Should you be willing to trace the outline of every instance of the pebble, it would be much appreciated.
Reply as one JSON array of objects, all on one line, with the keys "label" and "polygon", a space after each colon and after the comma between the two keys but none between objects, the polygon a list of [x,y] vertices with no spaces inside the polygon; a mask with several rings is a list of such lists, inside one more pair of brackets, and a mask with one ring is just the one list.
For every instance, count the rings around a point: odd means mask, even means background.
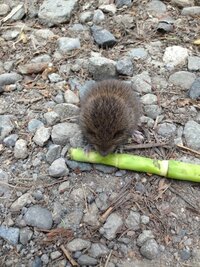
[{"label": "pebble", "polygon": [[18,135],[16,134],[12,134],[10,135],[3,140],[3,143],[8,147],[14,147],[16,142],[18,138]]},{"label": "pebble", "polygon": [[67,103],[60,103],[55,106],[53,110],[61,117],[59,118],[67,118],[75,116],[77,116],[79,112],[79,108],[75,105]]},{"label": "pebble", "polygon": [[176,5],[181,8],[184,7],[190,6],[194,5],[194,1],[192,0],[172,0],[172,2],[171,0],[172,4]]},{"label": "pebble", "polygon": [[10,206],[11,211],[19,211],[29,202],[31,202],[31,194],[28,192],[22,195],[16,200],[12,203],[11,208]]},{"label": "pebble", "polygon": [[79,98],[74,92],[70,90],[66,90],[64,94],[64,99],[66,103],[74,104],[78,104],[79,102]]},{"label": "pebble", "polygon": [[97,264],[97,260],[87,255],[81,255],[78,259],[78,263],[82,266],[96,266]]},{"label": "pebble", "polygon": [[38,205],[35,205],[28,208],[27,211],[24,216],[24,221],[25,219],[26,224],[35,227],[45,229],[51,229],[53,222],[52,215],[50,211],[49,210]]},{"label": "pebble", "polygon": [[169,78],[169,82],[177,86],[179,86],[184,89],[189,89],[194,81],[195,81],[196,75],[193,73],[186,71],[180,71],[173,73]]},{"label": "pebble", "polygon": [[124,6],[131,7],[132,5],[132,1],[130,0],[116,0],[115,3],[117,8],[120,8]]},{"label": "pebble", "polygon": [[44,254],[41,256],[41,260],[46,266],[49,262],[49,256],[47,254]]},{"label": "pebble", "polygon": [[24,159],[28,157],[28,154],[27,141],[23,139],[20,139],[16,141],[14,148],[14,157],[18,159]]},{"label": "pebble", "polygon": [[37,129],[41,127],[42,126],[44,126],[43,122],[39,120],[35,119],[33,119],[29,121],[28,126],[28,131],[32,133],[35,133]]},{"label": "pebble", "polygon": [[[34,30],[34,35],[40,39],[44,39],[47,40],[53,38],[55,36],[53,32],[49,29],[39,29],[35,31]],[[49,62],[45,60],[46,61],[38,61],[41,62]],[[37,60],[36,62],[38,62]]]},{"label": "pebble", "polygon": [[99,220],[98,222],[99,211],[95,203],[93,202],[89,207],[89,208],[84,215],[83,220],[83,222],[87,224],[88,225],[92,226],[97,227],[100,225]]},{"label": "pebble", "polygon": [[129,53],[128,51],[128,56],[132,59],[139,59],[143,60],[147,58],[148,54],[147,50],[143,48],[132,48],[134,49],[130,49]]},{"label": "pebble", "polygon": [[179,252],[179,253],[181,260],[185,261],[189,260],[189,259],[191,256],[191,251],[187,249],[184,249]]},{"label": "pebble", "polygon": [[51,62],[51,58],[50,55],[46,54],[42,54],[44,55],[40,55],[35,57],[30,61],[34,63],[46,62],[50,63]]},{"label": "pebble", "polygon": [[60,120],[60,116],[54,111],[50,111],[46,113],[45,112],[44,117],[48,126],[52,126],[59,122]]},{"label": "pebble", "polygon": [[82,209],[78,208],[75,209],[75,210],[69,213],[67,213],[67,215],[63,218],[62,219],[62,223],[61,221],[60,227],[63,227],[63,223],[66,229],[67,228],[74,230],[72,231],[77,231],[79,229],[81,220],[82,220],[83,214],[83,213]]},{"label": "pebble", "polygon": [[4,40],[9,41],[16,39],[19,35],[20,33],[20,31],[16,30],[8,30],[4,32],[3,31],[2,38],[4,38]]},{"label": "pebble", "polygon": [[56,144],[51,144],[53,145],[50,145],[46,154],[46,159],[49,164],[50,164],[54,161],[60,157],[61,153],[61,146]]},{"label": "pebble", "polygon": [[80,18],[79,19],[81,23],[85,23],[91,21],[93,17],[93,13],[90,11],[84,11],[86,12],[82,12],[80,15]]},{"label": "pebble", "polygon": [[154,259],[158,256],[159,250],[159,248],[157,242],[153,239],[149,239],[151,240],[148,240],[142,245],[140,249],[140,253],[146,258],[150,260]]},{"label": "pebble", "polygon": [[96,24],[100,24],[103,20],[104,22],[105,17],[104,13],[99,9],[98,9],[94,11],[93,20],[93,22]]},{"label": "pebble", "polygon": [[189,56],[188,59],[188,70],[192,71],[196,71],[200,70],[200,57],[196,56]]},{"label": "pebble", "polygon": [[54,125],[52,131],[51,136],[54,143],[60,145],[66,145],[70,138],[74,135],[80,130],[77,124],[73,123],[63,122],[65,123],[60,123],[56,125]]},{"label": "pebble", "polygon": [[193,83],[191,86],[191,88],[189,90],[188,94],[190,98],[195,99],[196,99],[200,97],[200,78],[197,78]]},{"label": "pebble", "polygon": [[42,265],[43,265],[40,257],[36,256],[32,263],[31,267],[42,267]]},{"label": "pebble", "polygon": [[100,243],[93,243],[91,246],[90,250],[89,251],[89,255],[90,255],[94,258],[99,258],[108,254],[109,253],[109,249],[104,245]]},{"label": "pebble", "polygon": [[80,170],[81,172],[84,171],[91,171],[93,168],[91,164],[87,163],[78,162],[76,161],[66,160],[67,165],[70,169],[75,170]]},{"label": "pebble", "polygon": [[73,50],[78,49],[81,47],[79,39],[77,38],[62,37],[60,38],[59,38],[57,42],[58,46],[59,52],[63,55]]},{"label": "pebble", "polygon": [[123,224],[122,218],[116,213],[112,213],[107,219],[104,225],[100,229],[99,231],[106,239],[111,240],[115,238],[117,232]]},{"label": "pebble", "polygon": [[184,7],[182,10],[181,15],[188,16],[199,16],[200,14],[200,6],[195,6],[191,7]]},{"label": "pebble", "polygon": [[91,28],[92,35],[95,41],[100,47],[104,48],[113,47],[116,43],[117,42],[113,34],[111,33],[107,30],[102,28],[102,27],[94,25]]},{"label": "pebble", "polygon": [[32,196],[33,196],[35,200],[39,201],[43,199],[44,199],[44,195],[43,194],[40,190],[37,190],[33,192]]},{"label": "pebble", "polygon": [[[17,12],[15,12],[12,16],[10,20],[12,21],[16,21],[22,19],[25,15],[25,13],[24,4],[20,4],[16,7],[19,7]],[[15,9],[14,7],[11,12]]]},{"label": "pebble", "polygon": [[115,77],[116,75],[116,62],[110,59],[103,57],[99,56],[95,56],[90,58],[89,57],[89,62],[88,69],[90,73],[93,77],[95,80],[99,80],[108,78]]},{"label": "pebble", "polygon": [[93,164],[93,167],[97,170],[104,173],[111,174],[115,172],[116,170],[116,168],[111,166],[108,166],[100,164]]},{"label": "pebble", "polygon": [[10,8],[9,5],[8,5],[4,3],[0,4],[0,16],[4,16],[5,15],[9,12]]},{"label": "pebble", "polygon": [[138,212],[130,211],[129,215],[128,216],[125,221],[127,226],[129,226],[127,227],[133,230],[137,230],[140,229],[141,217],[139,213]]},{"label": "pebble", "polygon": [[8,228],[2,225],[0,227],[0,237],[7,241],[8,242],[13,245],[17,245],[18,244],[19,236],[19,228],[10,227]]},{"label": "pebble", "polygon": [[147,105],[156,104],[157,102],[157,96],[153,94],[149,94],[151,93],[147,94],[146,94],[141,97],[141,103],[145,105]]},{"label": "pebble", "polygon": [[55,73],[50,73],[48,76],[49,79],[51,83],[57,83],[63,81],[63,79],[59,74]]},{"label": "pebble", "polygon": [[78,0],[44,0],[40,7],[38,14],[39,19],[45,24],[47,24],[50,26],[66,22],[69,22],[73,11],[75,7],[78,3]]},{"label": "pebble", "polygon": [[62,194],[70,188],[70,184],[69,181],[67,181],[62,183],[59,185],[59,186],[58,190],[60,194]]},{"label": "pebble", "polygon": [[146,225],[147,224],[149,223],[150,219],[148,216],[144,215],[142,215],[141,218],[141,223]]},{"label": "pebble", "polygon": [[165,13],[166,13],[167,9],[165,4],[161,1],[157,0],[153,0],[149,2],[146,7],[147,10],[150,14],[160,16],[160,14]]},{"label": "pebble", "polygon": [[47,128],[43,126],[41,126],[41,127],[37,129],[33,138],[33,141],[38,145],[42,147],[47,143],[50,137],[50,128]]},{"label": "pebble", "polygon": [[131,83],[132,81],[133,86],[137,92],[142,93],[151,93],[152,89],[151,88],[151,78],[148,73],[148,72],[145,71],[140,74],[136,75],[135,76],[131,78]]},{"label": "pebble", "polygon": [[68,250],[72,252],[79,251],[90,248],[91,244],[91,242],[90,241],[79,238],[76,238],[74,239],[67,244],[67,246]]},{"label": "pebble", "polygon": [[154,239],[154,236],[151,230],[143,230],[143,232],[138,236],[137,241],[137,245],[141,247],[147,240]]},{"label": "pebble", "polygon": [[158,126],[157,131],[159,135],[163,136],[164,137],[173,137],[175,135],[176,131],[176,126],[174,124],[170,123],[163,123],[159,125]]},{"label": "pebble", "polygon": [[5,137],[11,133],[14,128],[14,124],[12,122],[12,118],[14,118],[10,115],[0,115],[0,123],[1,127],[0,136],[0,141],[4,139]]},{"label": "pebble", "polygon": [[184,131],[184,135],[186,140],[187,146],[193,149],[198,151],[200,148],[200,137],[199,139],[200,133],[200,124],[192,120],[190,120],[185,124]]},{"label": "pebble", "polygon": [[68,175],[69,171],[65,163],[65,160],[63,158],[59,158],[57,159],[50,165],[49,170],[49,175],[55,178],[57,178]]},{"label": "pebble", "polygon": [[63,254],[59,251],[53,251],[54,252],[51,252],[50,256],[52,261],[53,260],[60,258],[59,257]]},{"label": "pebble", "polygon": [[105,13],[109,13],[113,15],[116,13],[116,8],[115,4],[109,4],[105,5],[100,5],[99,8],[100,9]]},{"label": "pebble", "polygon": [[145,106],[144,107],[144,108],[146,115],[152,119],[156,119],[162,112],[162,108],[157,105],[147,105]]},{"label": "pebble", "polygon": [[22,80],[22,76],[17,73],[13,72],[12,73],[8,73],[0,74],[0,92],[4,91],[3,90],[3,86],[7,85],[14,84],[19,81]]},{"label": "pebble", "polygon": [[26,228],[20,229],[20,235],[19,239],[21,244],[26,245],[31,239],[33,235],[32,229],[31,231],[28,227],[24,227]]},{"label": "pebble", "polygon": [[172,68],[173,68],[179,65],[183,65],[185,64],[188,57],[188,51],[187,49],[180,46],[170,46],[166,48],[163,56],[163,60],[167,67]]},{"label": "pebble", "polygon": [[8,181],[9,177],[8,173],[4,171],[1,169],[0,170],[0,196],[5,196],[6,198],[6,193],[10,192],[9,191]]},{"label": "pebble", "polygon": [[124,59],[120,59],[118,62],[117,60],[116,68],[118,73],[122,75],[128,76],[132,76],[133,74],[133,66],[132,61],[128,58],[123,58]]}]

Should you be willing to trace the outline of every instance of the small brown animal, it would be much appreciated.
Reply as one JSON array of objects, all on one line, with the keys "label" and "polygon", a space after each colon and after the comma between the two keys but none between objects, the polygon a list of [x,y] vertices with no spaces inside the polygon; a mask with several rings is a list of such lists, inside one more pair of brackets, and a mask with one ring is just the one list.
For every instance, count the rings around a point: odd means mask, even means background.
[{"label": "small brown animal", "polygon": [[140,115],[140,108],[139,101],[136,96],[131,85],[117,80],[103,80],[105,81],[98,82],[90,89],[85,93],[81,100],[81,109],[79,121],[82,132],[89,143],[91,145],[103,156],[105,156],[114,151],[116,147],[124,143],[133,133],[137,126]]}]

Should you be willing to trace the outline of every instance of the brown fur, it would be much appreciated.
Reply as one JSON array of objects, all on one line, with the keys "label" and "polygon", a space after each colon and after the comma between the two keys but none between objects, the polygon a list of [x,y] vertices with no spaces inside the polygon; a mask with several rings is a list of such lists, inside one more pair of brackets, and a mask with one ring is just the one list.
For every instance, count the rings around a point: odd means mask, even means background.
[{"label": "brown fur", "polygon": [[106,81],[97,82],[92,88],[87,91],[81,100],[80,126],[83,134],[89,143],[95,147],[95,149],[103,155],[113,152],[117,146],[123,144],[133,132],[136,129],[140,114],[139,102],[133,90],[132,86],[117,80],[104,80]]}]

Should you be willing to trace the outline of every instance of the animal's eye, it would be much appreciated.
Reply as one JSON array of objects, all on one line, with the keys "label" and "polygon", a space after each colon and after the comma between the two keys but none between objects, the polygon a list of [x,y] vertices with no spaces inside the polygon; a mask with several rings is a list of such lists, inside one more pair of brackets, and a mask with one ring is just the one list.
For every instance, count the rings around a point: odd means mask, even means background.
[{"label": "animal's eye", "polygon": [[113,136],[115,138],[117,138],[123,135],[124,134],[124,130],[120,130],[116,132],[115,133]]}]

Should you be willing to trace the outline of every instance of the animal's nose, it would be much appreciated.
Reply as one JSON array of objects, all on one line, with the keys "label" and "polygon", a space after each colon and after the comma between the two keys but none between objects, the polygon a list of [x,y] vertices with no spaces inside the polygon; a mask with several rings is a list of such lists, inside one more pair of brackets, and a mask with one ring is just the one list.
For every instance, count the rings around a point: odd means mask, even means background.
[{"label": "animal's nose", "polygon": [[100,151],[101,156],[107,156],[108,154],[108,152],[106,151]]}]

